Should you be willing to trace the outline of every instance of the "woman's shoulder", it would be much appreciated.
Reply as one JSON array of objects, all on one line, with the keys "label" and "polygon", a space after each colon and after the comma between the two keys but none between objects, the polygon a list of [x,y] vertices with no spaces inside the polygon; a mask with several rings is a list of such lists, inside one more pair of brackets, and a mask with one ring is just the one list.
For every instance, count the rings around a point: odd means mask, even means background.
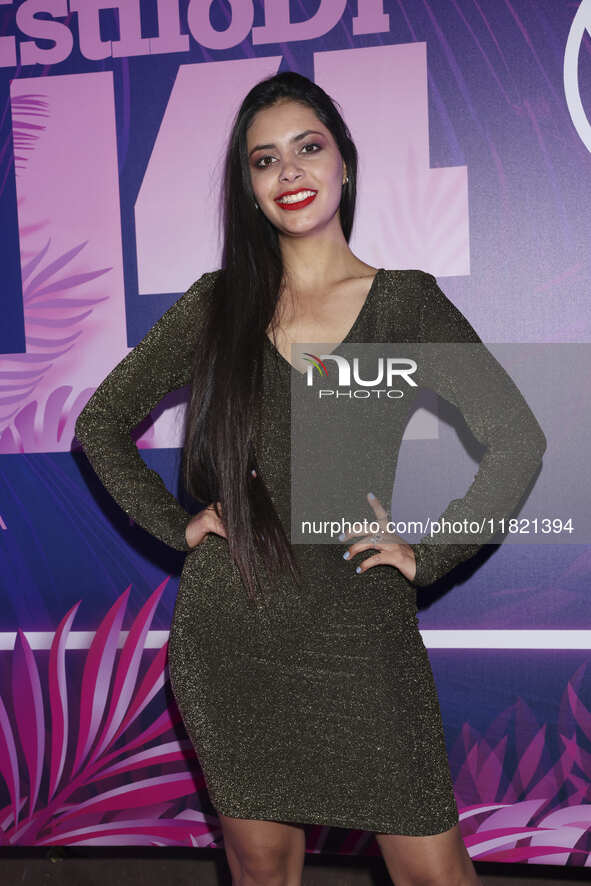
[{"label": "woman's shoulder", "polygon": [[402,283],[409,285],[420,287],[431,286],[437,282],[434,275],[422,269],[415,268],[409,269],[402,269],[396,268],[394,269],[384,269],[386,277],[389,281],[399,284]]},{"label": "woman's shoulder", "polygon": [[394,289],[403,289],[405,293],[414,294],[419,304],[429,304],[433,307],[439,306],[444,309],[453,305],[451,301],[442,290],[435,275],[422,269],[412,268],[410,269],[385,269],[385,277],[388,283],[392,285]]},{"label": "woman's shoulder", "polygon": [[222,269],[216,269],[214,270],[205,272],[198,277],[179,298],[176,303],[177,309],[189,311],[193,312],[202,308],[206,305],[208,298],[214,287],[215,282]]},{"label": "woman's shoulder", "polygon": [[155,326],[160,330],[167,328],[181,330],[192,327],[199,318],[204,316],[204,312],[207,304],[208,296],[211,292],[219,270],[215,270],[203,273],[179,296],[165,312]]},{"label": "woman's shoulder", "polygon": [[437,290],[443,295],[439,289],[436,279],[434,275],[422,269],[414,268],[403,269],[397,268],[384,268],[381,280],[382,284],[381,289],[386,295],[389,302],[391,298],[398,302],[402,297],[406,303],[412,304],[413,308],[419,309],[421,305],[432,298],[433,292]]},{"label": "woman's shoulder", "polygon": [[481,342],[480,337],[462,312],[442,290],[435,275],[422,269],[388,269],[386,273],[387,279],[391,283],[393,292],[403,293],[406,301],[411,305],[418,318],[421,340],[434,342],[445,341],[456,341]]},{"label": "woman's shoulder", "polygon": [[219,268],[214,270],[205,272],[192,283],[186,293],[197,293],[210,290],[221,272],[222,268]]}]

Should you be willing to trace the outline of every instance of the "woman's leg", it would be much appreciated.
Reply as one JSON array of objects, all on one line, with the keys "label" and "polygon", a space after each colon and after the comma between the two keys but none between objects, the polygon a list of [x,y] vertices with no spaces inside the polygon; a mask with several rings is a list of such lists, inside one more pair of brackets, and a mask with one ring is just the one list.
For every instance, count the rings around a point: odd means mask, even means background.
[{"label": "woman's leg", "polygon": [[305,831],[301,826],[271,821],[235,818],[218,813],[224,837],[224,846],[232,876],[232,886],[300,886],[305,856]]},{"label": "woman's leg", "polygon": [[443,833],[425,836],[413,836],[386,834],[375,835],[389,873],[396,886],[482,886],[482,882],[478,877],[462,838],[458,824]]}]

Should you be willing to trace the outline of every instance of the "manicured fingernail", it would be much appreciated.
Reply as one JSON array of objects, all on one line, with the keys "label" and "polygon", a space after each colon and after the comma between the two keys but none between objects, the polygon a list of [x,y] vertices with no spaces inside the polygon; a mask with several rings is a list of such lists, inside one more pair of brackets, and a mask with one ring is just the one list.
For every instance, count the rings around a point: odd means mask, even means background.
[{"label": "manicured fingernail", "polygon": [[361,567],[358,566],[356,569],[356,573],[360,573],[361,571]]},{"label": "manicured fingernail", "polygon": [[343,559],[348,559],[350,557],[350,553],[351,552],[347,551],[343,554]]},{"label": "manicured fingernail", "polygon": [[338,540],[341,541],[343,541],[345,538],[345,534],[346,533],[342,532],[338,535]]},{"label": "manicured fingernail", "polygon": [[368,492],[368,496],[369,498],[374,499],[375,497],[374,493],[372,492]]}]

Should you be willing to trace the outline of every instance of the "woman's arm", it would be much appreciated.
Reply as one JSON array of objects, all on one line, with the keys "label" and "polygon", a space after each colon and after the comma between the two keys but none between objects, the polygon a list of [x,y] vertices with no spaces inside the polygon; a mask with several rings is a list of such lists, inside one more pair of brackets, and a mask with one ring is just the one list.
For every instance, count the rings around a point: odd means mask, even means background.
[{"label": "woman's arm", "polygon": [[424,278],[421,290],[420,319],[420,341],[427,343],[466,343],[452,348],[441,347],[441,359],[432,360],[426,371],[429,387],[460,410],[475,438],[487,448],[474,479],[464,497],[452,500],[438,520],[480,520],[485,517],[492,518],[496,532],[477,534],[478,542],[455,542],[453,533],[445,532],[432,539],[428,534],[412,545],[416,561],[416,573],[412,583],[418,586],[428,585],[440,578],[457,565],[471,557],[496,534],[501,517],[509,518],[520,502],[539,466],[546,447],[546,438],[525,400],[510,377],[488,350],[468,321],[444,294],[431,274],[420,272]]},{"label": "woman's arm", "polygon": [[105,487],[121,507],[134,521],[163,542],[179,550],[191,550],[185,539],[185,528],[191,516],[168,490],[159,474],[148,468],[130,434],[133,429],[168,392],[182,387],[190,381],[193,346],[203,317],[204,299],[218,271],[204,273],[165,313],[154,325],[137,346],[120,361],[103,381],[81,411],[75,424],[75,432],[93,468]]}]

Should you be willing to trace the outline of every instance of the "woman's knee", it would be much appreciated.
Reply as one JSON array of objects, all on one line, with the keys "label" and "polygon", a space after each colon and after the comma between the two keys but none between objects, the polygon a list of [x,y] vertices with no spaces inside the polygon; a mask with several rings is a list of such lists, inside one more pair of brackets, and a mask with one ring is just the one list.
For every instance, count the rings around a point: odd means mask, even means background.
[{"label": "woman's knee", "polygon": [[460,829],[456,826],[448,831],[441,834],[422,837],[416,837],[380,834],[376,835],[383,857],[389,872],[398,886],[439,886],[444,883],[448,886],[474,886],[479,882],[472,862],[461,837]]},{"label": "woman's knee", "polygon": [[246,853],[240,860],[241,879],[241,886],[288,886],[290,857],[288,853],[274,849],[270,850],[261,849]]},{"label": "woman's knee", "polygon": [[293,872],[302,868],[305,850],[305,838],[303,830],[296,826],[285,825],[275,822],[235,819],[220,815],[228,860],[234,876],[242,886],[290,886],[294,881]]}]

